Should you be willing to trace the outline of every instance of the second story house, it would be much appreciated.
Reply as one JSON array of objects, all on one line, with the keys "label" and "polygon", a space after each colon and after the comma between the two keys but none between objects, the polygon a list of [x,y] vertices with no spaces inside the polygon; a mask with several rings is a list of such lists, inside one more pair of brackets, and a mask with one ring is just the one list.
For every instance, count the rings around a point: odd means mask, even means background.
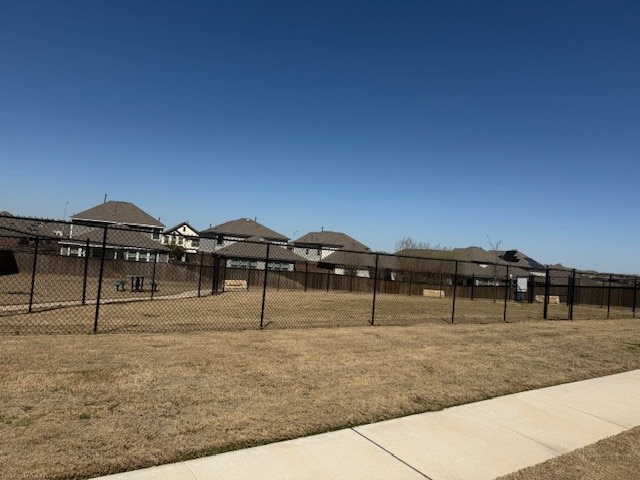
[{"label": "second story house", "polygon": [[95,227],[102,227],[105,225],[122,225],[146,234],[153,240],[161,242],[162,238],[162,233],[165,225],[155,218],[134,204],[129,202],[117,201],[106,201],[87,210],[75,214],[71,216],[73,224]]},{"label": "second story house", "polygon": [[250,239],[286,245],[289,238],[275,231],[270,229],[259,223],[255,219],[245,218],[241,218],[235,220],[229,221],[199,232],[200,240],[200,251],[209,252],[215,252],[221,249],[237,242],[246,241]]},{"label": "second story house", "polygon": [[[158,242],[150,239],[147,234],[136,230],[132,230],[125,226],[120,226],[116,229],[108,229],[106,240],[105,258],[111,260],[121,259],[138,262],[164,262],[168,260],[169,249]],[[94,228],[82,233],[76,234],[72,238],[60,240],[60,254],[65,256],[96,257],[101,257],[104,238],[103,229]]]},{"label": "second story house", "polygon": [[200,242],[198,231],[187,222],[183,222],[175,226],[164,231],[163,234],[162,243],[174,251],[174,257],[178,260],[185,261],[188,254],[197,254],[199,247],[199,240]]},{"label": "second story house", "polygon": [[342,250],[358,252],[371,252],[370,248],[346,234],[341,232],[327,231],[323,230],[319,232],[310,232],[291,242],[295,253],[309,261],[321,263],[327,257],[337,251]]},{"label": "second story house", "polygon": [[267,249],[267,243],[257,237],[251,237],[241,242],[236,242],[218,250],[216,253],[226,260],[226,267],[231,268],[266,270],[289,271],[291,272],[296,270],[296,265],[300,265],[305,263],[305,259],[297,255],[290,250],[283,244],[271,244]]}]

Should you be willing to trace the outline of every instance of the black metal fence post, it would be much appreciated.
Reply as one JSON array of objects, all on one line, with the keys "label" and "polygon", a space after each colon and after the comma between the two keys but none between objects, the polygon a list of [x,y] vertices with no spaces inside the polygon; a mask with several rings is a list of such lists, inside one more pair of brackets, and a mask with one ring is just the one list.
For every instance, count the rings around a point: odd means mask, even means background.
[{"label": "black metal fence post", "polygon": [[251,267],[247,268],[247,281],[246,279],[247,285],[247,291],[251,290],[250,289],[251,273]]},{"label": "black metal fence post", "polygon": [[201,252],[200,261],[199,273],[198,286],[198,291],[197,296],[201,298],[201,292],[202,280],[204,264],[204,252]]},{"label": "black metal fence post", "polygon": [[412,295],[413,279],[413,272],[411,269],[410,273],[409,284],[409,289],[408,296],[410,296]]},{"label": "black metal fence post", "polygon": [[223,266],[222,285],[222,291],[224,294],[225,290],[227,277],[226,278],[227,272],[227,258],[225,257],[223,257]]},{"label": "black metal fence post", "polygon": [[509,275],[509,267],[507,264],[506,268],[505,281],[504,307],[503,316],[503,322],[507,322],[507,309],[509,297],[510,287],[511,289],[511,283]]},{"label": "black metal fence post", "polygon": [[260,329],[264,329],[264,324],[265,308],[266,298],[267,284],[268,268],[270,249],[270,245],[271,244],[267,243],[266,255],[264,267],[264,274],[263,289],[261,309],[260,324]]},{"label": "black metal fence post", "polygon": [[607,292],[607,320],[610,316],[611,299],[612,281],[612,275],[609,275],[608,285]]},{"label": "black metal fence post", "polygon": [[376,253],[375,262],[374,276],[373,295],[372,311],[370,324],[373,326],[375,323],[375,315],[376,301],[378,281],[378,272],[379,258],[379,254]]},{"label": "black metal fence post", "polygon": [[307,292],[308,284],[308,262],[305,262],[305,267],[304,286],[304,292]]},{"label": "black metal fence post", "polygon": [[575,296],[575,287],[576,269],[573,269],[571,275],[570,280],[569,301],[569,320],[573,320],[573,315]]},{"label": "black metal fence post", "polygon": [[98,329],[99,314],[101,299],[101,295],[104,273],[104,267],[106,255],[106,247],[107,241],[108,225],[105,225],[104,228],[102,246],[100,261],[100,266],[98,282],[98,288],[96,300],[96,306],[94,322],[93,333],[97,333]]},{"label": "black metal fence post", "polygon": [[153,300],[155,292],[157,287],[156,280],[156,272],[157,262],[159,254],[159,250],[155,250],[154,260],[152,273],[151,294],[150,299]]},{"label": "black metal fence post", "polygon": [[605,283],[605,279],[602,279],[602,285],[600,291],[601,292],[600,299],[600,308],[603,308],[604,306],[604,299]]},{"label": "black metal fence post", "polygon": [[39,248],[40,238],[37,236],[35,240],[35,246],[33,262],[31,284],[29,302],[28,313],[32,313],[33,304],[35,288],[36,275],[37,265],[37,261]]},{"label": "black metal fence post", "polygon": [[453,289],[453,293],[452,295],[453,299],[452,304],[451,323],[454,323],[455,319],[455,312],[457,284],[458,268],[458,262],[456,259],[455,263],[454,274]]},{"label": "black metal fence post", "polygon": [[471,285],[470,300],[474,300],[475,279],[475,274],[476,273],[472,274]]},{"label": "black metal fence post", "polygon": [[633,306],[632,308],[633,318],[636,318],[637,295],[637,277],[634,277],[633,299]]},{"label": "black metal fence post", "polygon": [[326,291],[329,292],[330,286],[330,269],[327,270],[326,287]]},{"label": "black metal fence post", "polygon": [[548,306],[549,300],[550,278],[550,270],[548,266],[546,269],[545,277],[544,300],[543,315],[543,319],[548,319]]},{"label": "black metal fence post", "polygon": [[214,253],[212,253],[213,268],[212,283],[212,295],[217,294],[218,292],[218,287],[219,265],[219,257]]},{"label": "black metal fence post", "polygon": [[86,297],[88,277],[89,254],[89,250],[90,246],[89,239],[86,240],[84,255],[84,263],[83,282],[82,301],[82,305],[86,305]]},{"label": "black metal fence post", "polygon": [[349,271],[349,292],[351,293],[353,290],[353,271],[351,268]]}]

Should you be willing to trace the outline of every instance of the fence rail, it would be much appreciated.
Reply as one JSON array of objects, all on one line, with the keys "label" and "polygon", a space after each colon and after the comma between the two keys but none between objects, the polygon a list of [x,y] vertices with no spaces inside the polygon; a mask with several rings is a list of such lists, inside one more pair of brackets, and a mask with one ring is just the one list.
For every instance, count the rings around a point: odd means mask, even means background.
[{"label": "fence rail", "polygon": [[62,222],[47,222],[0,216],[0,334],[53,333],[144,332],[345,326],[394,325],[429,322],[507,322],[545,319],[610,318],[637,318],[638,278],[624,275],[606,275],[550,268],[535,273],[507,263],[480,263],[450,258],[429,258],[340,250],[338,257],[330,255],[317,262],[305,259],[292,245],[245,241],[232,244],[223,239],[220,248],[176,255],[177,250],[155,241],[147,231],[117,226],[77,226]]}]

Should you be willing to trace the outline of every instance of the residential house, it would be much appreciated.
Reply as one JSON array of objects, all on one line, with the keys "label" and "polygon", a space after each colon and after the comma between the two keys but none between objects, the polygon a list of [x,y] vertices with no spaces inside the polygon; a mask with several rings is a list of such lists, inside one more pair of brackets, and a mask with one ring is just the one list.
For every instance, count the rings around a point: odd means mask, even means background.
[{"label": "residential house", "polygon": [[376,254],[371,252],[360,252],[344,250],[337,250],[327,256],[318,264],[320,268],[329,268],[334,274],[341,275],[347,275],[368,278],[374,278],[376,270],[378,271],[378,279],[395,280],[396,276],[397,263],[394,256],[385,254],[377,254],[377,263],[376,260]]},{"label": "residential house", "polygon": [[162,238],[162,232],[165,225],[134,204],[129,202],[117,201],[107,201],[89,209],[75,214],[71,216],[73,224],[83,225],[95,227],[104,227],[104,225],[124,225],[137,231],[145,233],[153,240],[161,242]]},{"label": "residential house", "polygon": [[163,232],[162,243],[173,250],[173,254],[176,260],[183,261],[184,263],[188,254],[197,254],[199,247],[199,233],[187,222],[183,222]]},{"label": "residential house", "polygon": [[371,249],[362,243],[346,234],[341,232],[327,231],[323,230],[319,232],[310,232],[293,241],[293,252],[307,260],[316,264],[320,269],[328,269],[339,275],[352,275],[369,278],[371,269],[375,267],[374,262],[376,256],[371,253]]},{"label": "residential house", "polygon": [[510,279],[527,278],[531,276],[544,277],[545,267],[531,258],[516,250],[496,251],[487,251],[475,245],[467,248],[441,249],[407,249],[397,252],[399,265],[404,277],[414,272],[426,272],[434,274],[447,274],[449,283],[456,273],[460,285],[490,286],[495,285],[504,285],[508,274]]},{"label": "residential house", "polygon": [[323,230],[319,232],[310,232],[291,242],[293,245],[293,252],[312,262],[320,262],[328,256],[341,249],[362,252],[371,252],[370,248],[346,234],[341,232],[327,231]]},{"label": "residential house", "polygon": [[253,239],[286,245],[289,238],[264,226],[256,221],[249,218],[242,218],[229,221],[199,232],[200,242],[200,251],[209,252],[215,252],[234,243]]},{"label": "residential house", "polygon": [[216,251],[216,254],[225,259],[227,268],[235,268],[264,270],[266,265],[267,270],[286,271],[294,271],[296,263],[301,264],[305,264],[305,259],[294,253],[284,244],[277,244],[271,243],[267,252],[267,243],[262,239],[258,237],[251,237],[243,241],[230,244]]},{"label": "residential house", "polygon": [[0,245],[10,247],[33,247],[37,237],[39,240],[39,248],[42,252],[44,250],[57,251],[58,239],[69,235],[71,230],[70,224],[60,221],[55,220],[38,218],[18,217],[12,215],[8,212],[4,211],[0,213]]},{"label": "residential house", "polygon": [[[150,239],[146,233],[131,229],[125,226],[117,226],[119,227],[107,230],[105,258],[110,259],[121,259],[140,262],[152,262],[156,260],[154,256],[158,255],[157,262],[168,262],[169,248],[156,241]],[[101,228],[93,228],[86,232],[75,235],[71,238],[60,239],[60,254],[65,256],[94,257],[101,257],[105,231]]]}]

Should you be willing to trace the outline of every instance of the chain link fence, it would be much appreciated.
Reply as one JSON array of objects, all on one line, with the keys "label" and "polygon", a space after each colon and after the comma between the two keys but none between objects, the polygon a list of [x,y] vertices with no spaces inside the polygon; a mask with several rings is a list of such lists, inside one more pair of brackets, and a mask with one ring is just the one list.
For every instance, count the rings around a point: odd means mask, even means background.
[{"label": "chain link fence", "polygon": [[27,334],[159,332],[382,325],[453,322],[466,323],[508,322],[546,319],[551,320],[636,318],[638,278],[624,275],[606,275],[559,268],[531,271],[507,262],[481,262],[454,258],[451,252],[444,252],[441,259],[344,250],[321,252],[319,261],[309,261],[290,244],[218,238],[193,251],[163,244],[148,231],[119,226],[85,225],[0,216],[0,334]]}]

